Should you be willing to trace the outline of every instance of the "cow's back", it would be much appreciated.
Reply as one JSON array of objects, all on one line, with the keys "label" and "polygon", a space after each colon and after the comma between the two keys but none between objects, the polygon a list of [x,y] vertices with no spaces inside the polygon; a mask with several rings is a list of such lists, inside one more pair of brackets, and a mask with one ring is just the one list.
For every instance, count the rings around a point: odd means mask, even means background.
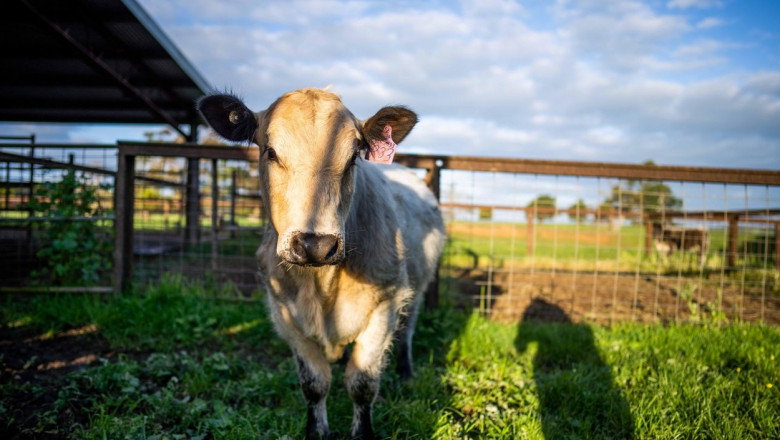
[{"label": "cow's back", "polygon": [[408,271],[417,290],[424,289],[434,276],[438,266],[438,260],[446,240],[445,230],[439,205],[433,194],[419,177],[409,169],[400,165],[381,166],[382,173],[393,183],[391,186],[398,209],[406,213],[401,220],[401,228],[407,250],[406,258]]},{"label": "cow's back", "polygon": [[[349,245],[356,250],[354,258],[369,258],[371,264],[405,264],[411,287],[420,292],[433,278],[446,238],[440,209],[434,196],[421,179],[409,169],[396,164],[388,165],[365,162],[361,164],[353,208],[354,214],[352,231],[358,231],[358,237]],[[403,248],[399,255],[394,255],[393,261],[387,261],[387,257],[398,249],[399,238]]]}]

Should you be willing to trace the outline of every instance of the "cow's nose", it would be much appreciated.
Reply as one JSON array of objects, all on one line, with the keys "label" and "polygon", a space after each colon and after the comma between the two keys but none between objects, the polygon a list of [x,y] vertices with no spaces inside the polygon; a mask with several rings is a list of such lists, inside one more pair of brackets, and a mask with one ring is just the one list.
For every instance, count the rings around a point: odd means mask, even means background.
[{"label": "cow's nose", "polygon": [[340,261],[341,254],[340,249],[341,245],[341,241],[337,235],[331,234],[301,233],[296,233],[292,238],[290,244],[290,249],[291,263],[302,265],[313,265],[317,266],[321,265],[334,264]]}]

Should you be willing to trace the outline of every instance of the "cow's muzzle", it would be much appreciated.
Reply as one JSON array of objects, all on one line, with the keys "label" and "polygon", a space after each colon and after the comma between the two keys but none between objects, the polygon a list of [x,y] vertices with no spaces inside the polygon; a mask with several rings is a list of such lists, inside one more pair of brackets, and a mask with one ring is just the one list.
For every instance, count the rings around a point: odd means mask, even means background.
[{"label": "cow's muzzle", "polygon": [[337,264],[342,261],[344,256],[343,241],[339,235],[333,234],[322,234],[297,232],[292,235],[289,242],[289,247],[283,258],[289,263],[305,266],[320,266]]}]

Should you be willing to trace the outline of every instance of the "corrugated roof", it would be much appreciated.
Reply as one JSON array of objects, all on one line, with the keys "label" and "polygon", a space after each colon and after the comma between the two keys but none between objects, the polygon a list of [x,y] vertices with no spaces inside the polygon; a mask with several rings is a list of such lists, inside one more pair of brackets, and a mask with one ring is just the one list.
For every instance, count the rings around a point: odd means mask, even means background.
[{"label": "corrugated roof", "polygon": [[66,122],[159,123],[186,124],[199,122],[193,102],[211,89],[209,85],[145,11],[133,0],[12,0],[4,2],[0,18],[0,56],[4,60],[0,69],[0,121]]}]

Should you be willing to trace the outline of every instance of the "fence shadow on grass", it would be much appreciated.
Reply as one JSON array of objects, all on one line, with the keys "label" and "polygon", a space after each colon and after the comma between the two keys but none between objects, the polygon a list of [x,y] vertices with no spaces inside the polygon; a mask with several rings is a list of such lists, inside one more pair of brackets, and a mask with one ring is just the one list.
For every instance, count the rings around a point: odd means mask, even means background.
[{"label": "fence shadow on grass", "polygon": [[586,325],[572,323],[571,318],[559,307],[537,297],[525,311],[519,326],[515,344],[517,351],[521,353],[529,349],[529,345],[535,342],[538,347],[533,361],[534,377],[539,397],[543,433],[546,439],[571,438],[598,438],[633,439],[634,424],[627,401],[620,390],[614,384],[610,366],[601,358],[595,345],[592,330]]}]

